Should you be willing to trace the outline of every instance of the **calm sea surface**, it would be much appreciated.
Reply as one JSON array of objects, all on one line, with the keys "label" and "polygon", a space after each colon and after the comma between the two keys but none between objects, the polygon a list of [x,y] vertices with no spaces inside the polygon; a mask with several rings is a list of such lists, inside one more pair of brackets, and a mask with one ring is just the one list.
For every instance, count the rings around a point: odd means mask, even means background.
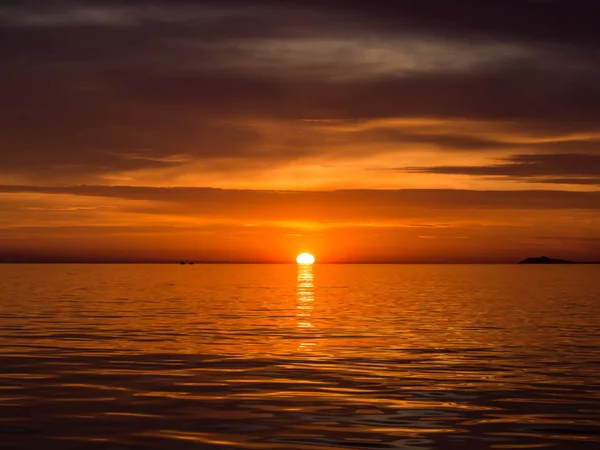
[{"label": "calm sea surface", "polygon": [[0,449],[311,449],[518,449],[523,448],[600,449],[600,266],[429,265],[199,265],[0,265]]}]

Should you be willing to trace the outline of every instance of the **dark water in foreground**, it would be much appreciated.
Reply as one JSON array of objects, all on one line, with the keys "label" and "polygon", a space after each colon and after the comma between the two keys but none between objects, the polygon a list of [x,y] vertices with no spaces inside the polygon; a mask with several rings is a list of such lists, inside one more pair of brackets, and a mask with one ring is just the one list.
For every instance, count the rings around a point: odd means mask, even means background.
[{"label": "dark water in foreground", "polygon": [[172,265],[0,265],[0,448],[5,449],[298,449],[514,449],[521,448],[600,449],[600,266],[436,266],[418,265],[301,267],[253,265],[186,266]]}]

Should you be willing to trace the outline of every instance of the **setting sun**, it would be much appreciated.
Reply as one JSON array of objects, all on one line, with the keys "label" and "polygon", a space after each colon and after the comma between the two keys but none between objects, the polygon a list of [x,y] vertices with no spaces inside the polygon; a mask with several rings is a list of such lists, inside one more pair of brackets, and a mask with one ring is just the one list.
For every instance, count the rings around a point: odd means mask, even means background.
[{"label": "setting sun", "polygon": [[315,260],[314,256],[309,253],[303,253],[299,255],[298,255],[295,261],[299,264],[314,264]]}]

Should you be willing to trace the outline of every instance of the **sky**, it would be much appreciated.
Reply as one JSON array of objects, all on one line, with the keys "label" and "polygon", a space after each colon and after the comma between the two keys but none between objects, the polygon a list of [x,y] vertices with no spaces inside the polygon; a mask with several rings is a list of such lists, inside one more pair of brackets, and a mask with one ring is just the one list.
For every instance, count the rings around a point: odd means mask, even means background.
[{"label": "sky", "polygon": [[511,262],[542,255],[586,261],[600,260],[600,32],[600,2],[593,0],[472,0],[286,1],[98,0],[66,1],[2,0],[0,10],[0,261],[141,261],[292,262],[300,251],[312,252],[320,262]]}]

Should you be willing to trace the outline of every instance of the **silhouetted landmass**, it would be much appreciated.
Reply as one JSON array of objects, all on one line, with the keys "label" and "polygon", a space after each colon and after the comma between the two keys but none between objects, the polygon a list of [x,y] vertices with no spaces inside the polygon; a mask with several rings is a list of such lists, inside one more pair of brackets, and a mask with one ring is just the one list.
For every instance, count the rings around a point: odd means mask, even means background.
[{"label": "silhouetted landmass", "polygon": [[531,257],[519,262],[519,264],[600,264],[600,262],[578,262],[560,259],[549,258],[544,256],[533,258]]}]

